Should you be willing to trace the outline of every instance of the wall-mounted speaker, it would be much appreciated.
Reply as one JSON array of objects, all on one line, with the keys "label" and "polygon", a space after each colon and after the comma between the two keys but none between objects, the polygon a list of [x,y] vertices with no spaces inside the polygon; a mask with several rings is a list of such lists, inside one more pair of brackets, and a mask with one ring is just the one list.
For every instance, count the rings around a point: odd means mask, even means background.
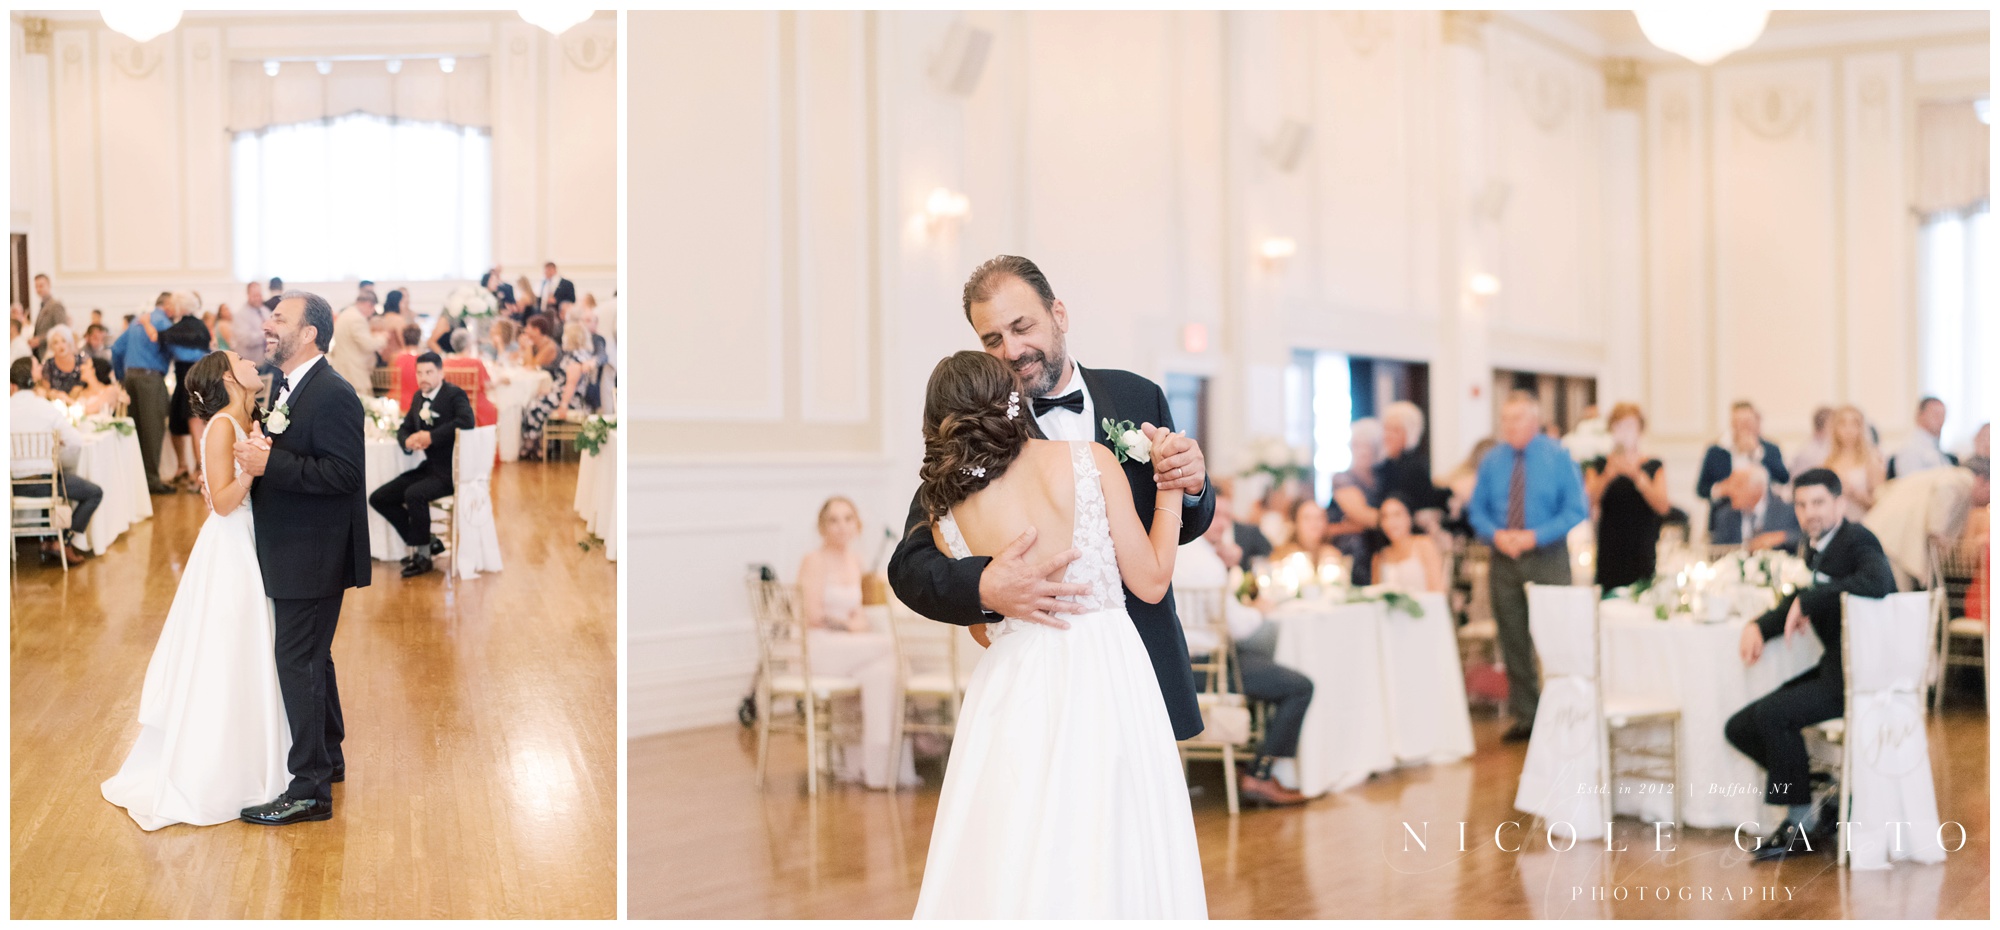
[{"label": "wall-mounted speaker", "polygon": [[927,73],[939,90],[957,96],[969,96],[977,87],[993,42],[993,32],[959,21],[952,24]]}]

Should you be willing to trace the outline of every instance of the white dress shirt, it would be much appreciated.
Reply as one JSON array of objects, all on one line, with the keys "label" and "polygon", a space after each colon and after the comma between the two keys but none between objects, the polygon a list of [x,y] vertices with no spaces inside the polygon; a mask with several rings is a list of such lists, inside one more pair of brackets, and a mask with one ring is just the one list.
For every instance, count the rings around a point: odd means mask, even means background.
[{"label": "white dress shirt", "polygon": [[1044,397],[1060,397],[1079,390],[1083,397],[1083,409],[1079,414],[1064,408],[1055,408],[1037,416],[1036,421],[1048,439],[1058,441],[1095,441],[1095,408],[1094,401],[1081,376],[1081,367],[1072,360],[1070,376],[1066,387],[1055,388]]},{"label": "white dress shirt", "polygon": [[322,355],[316,355],[300,365],[291,373],[285,376],[286,380],[285,386],[280,392],[273,407],[282,406],[287,402],[294,388],[314,365],[321,363],[326,358]]},{"label": "white dress shirt", "polygon": [[1893,456],[1896,477],[1900,478],[1926,470],[1945,466],[1949,463],[1940,447],[1939,438],[1921,429],[1916,429]]},{"label": "white dress shirt", "polygon": [[[1229,571],[1207,538],[1201,537],[1179,548],[1173,575],[1173,585],[1178,588],[1215,588],[1228,586]],[[1231,636],[1239,642],[1256,634],[1266,621],[1259,611],[1238,601],[1232,592],[1225,595],[1225,614]],[[1213,652],[1217,645],[1217,639],[1212,629],[1205,627],[1184,627],[1184,634],[1190,655],[1205,655]]]},{"label": "white dress shirt", "polygon": [[1758,503],[1750,511],[1743,513],[1742,518],[1741,542],[1747,545],[1756,536],[1763,525],[1768,511],[1770,496],[1768,492],[1759,497]]},{"label": "white dress shirt", "polygon": [[[53,432],[59,437],[63,446],[63,467],[74,467],[84,438],[54,402],[36,395],[32,391],[16,390],[10,395],[10,430],[15,433],[40,433]],[[18,478],[49,474],[47,463],[39,461],[14,460],[10,463],[12,476]]]}]

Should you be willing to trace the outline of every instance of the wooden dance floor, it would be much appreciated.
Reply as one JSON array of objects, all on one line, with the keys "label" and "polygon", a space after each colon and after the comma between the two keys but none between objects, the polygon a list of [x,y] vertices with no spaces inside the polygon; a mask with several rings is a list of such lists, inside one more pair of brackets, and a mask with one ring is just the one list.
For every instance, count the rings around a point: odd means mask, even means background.
[{"label": "wooden dance floor", "polygon": [[[1987,918],[1989,914],[1988,743],[1986,713],[1969,697],[1928,729],[1942,819],[1964,822],[1972,840],[1943,864],[1858,873],[1835,868],[1831,855],[1811,855],[1772,865],[1750,863],[1733,847],[1730,831],[1689,830],[1665,853],[1654,853],[1651,826],[1618,820],[1614,843],[1627,851],[1605,854],[1602,840],[1554,854],[1531,819],[1511,809],[1525,744],[1503,744],[1495,720],[1474,718],[1478,752],[1469,762],[1397,771],[1299,808],[1226,812],[1218,763],[1194,763],[1194,808],[1210,914],[1213,918]],[[908,918],[920,886],[941,771],[934,763],[918,765],[927,787],[892,795],[847,785],[825,787],[816,804],[805,796],[803,739],[773,737],[772,777],[762,792],[754,788],[754,742],[749,731],[730,725],[633,740],[629,752],[628,905],[631,918]],[[1404,821],[1432,820],[1430,852],[1403,852]],[[1511,853],[1494,849],[1493,828],[1510,819],[1530,826],[1505,835]],[[1467,820],[1467,853],[1458,852],[1456,822]]]},{"label": "wooden dance floor", "polygon": [[497,468],[494,492],[505,570],[447,586],[441,572],[404,582],[395,563],[376,562],[372,586],[348,593],[334,645],[347,728],[348,780],[335,786],[332,821],[275,828],[232,822],[209,827],[171,826],[149,834],[100,795],[99,783],[116,772],[133,742],[142,678],[204,511],[198,494],[153,498],[156,516],[130,530],[105,554],[65,574],[23,542],[11,594],[11,913],[14,918],[614,918],[617,905],[616,567],[598,547],[581,551],[582,522],[571,509],[577,466],[520,462]]}]

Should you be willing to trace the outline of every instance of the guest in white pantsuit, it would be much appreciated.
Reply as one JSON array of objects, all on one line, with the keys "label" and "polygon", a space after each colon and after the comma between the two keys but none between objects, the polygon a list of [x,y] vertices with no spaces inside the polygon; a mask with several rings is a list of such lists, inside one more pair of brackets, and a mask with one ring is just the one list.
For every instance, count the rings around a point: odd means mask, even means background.
[{"label": "guest in white pantsuit", "polygon": [[[818,526],[823,546],[805,553],[798,572],[801,610],[806,625],[813,675],[855,678],[860,683],[863,737],[858,753],[850,746],[844,754],[842,778],[858,778],[870,789],[888,789],[893,722],[899,698],[894,640],[888,633],[873,630],[862,609],[861,567],[851,547],[862,527],[857,509],[846,497],[829,498],[819,511]],[[905,752],[901,779],[906,784],[916,783],[912,757]]]}]

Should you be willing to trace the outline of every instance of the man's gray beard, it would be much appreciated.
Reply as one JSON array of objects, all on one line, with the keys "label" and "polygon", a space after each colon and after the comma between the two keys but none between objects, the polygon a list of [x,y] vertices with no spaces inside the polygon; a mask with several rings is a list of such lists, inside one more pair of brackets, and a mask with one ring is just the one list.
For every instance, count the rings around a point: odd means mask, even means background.
[{"label": "man's gray beard", "polygon": [[1065,346],[1058,346],[1053,355],[1045,355],[1043,362],[1043,373],[1039,379],[1041,383],[1025,385],[1031,397],[1039,397],[1047,395],[1056,388],[1068,371],[1069,365]]}]

